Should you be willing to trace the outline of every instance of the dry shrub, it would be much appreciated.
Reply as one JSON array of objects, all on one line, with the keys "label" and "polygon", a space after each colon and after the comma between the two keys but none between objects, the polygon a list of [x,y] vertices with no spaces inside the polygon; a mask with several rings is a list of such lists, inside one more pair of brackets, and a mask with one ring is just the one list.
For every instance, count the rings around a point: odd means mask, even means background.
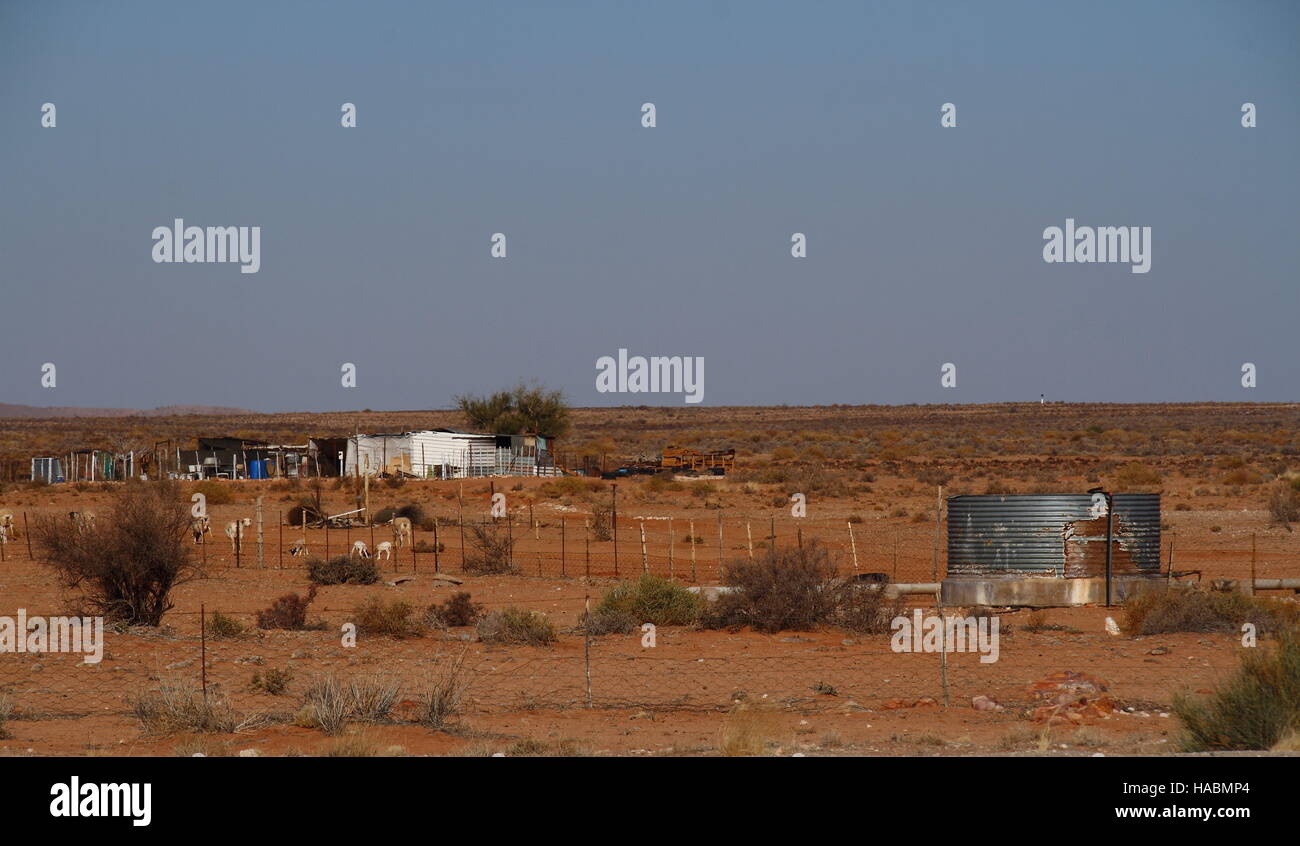
[{"label": "dry shrub", "polygon": [[315,585],[336,585],[345,584],[368,585],[377,583],[380,579],[379,567],[371,560],[353,556],[343,555],[325,560],[314,558],[307,563],[308,578]]},{"label": "dry shrub", "polygon": [[183,731],[199,733],[231,733],[255,727],[265,720],[259,715],[245,715],[235,710],[222,694],[211,692],[205,697],[193,682],[185,679],[162,679],[154,690],[138,695],[131,703],[134,714],[149,731],[167,733]]},{"label": "dry shrub", "polygon": [[214,610],[206,627],[207,636],[217,639],[237,638],[245,633],[246,627],[236,619]]},{"label": "dry shrub", "polygon": [[286,594],[276,599],[269,608],[258,612],[257,623],[259,629],[303,630],[307,628],[307,608],[317,595],[317,587],[312,585],[305,598],[295,593]]},{"label": "dry shrub", "polygon": [[455,658],[445,662],[435,659],[435,668],[426,682],[424,694],[421,699],[420,723],[435,729],[442,729],[451,717],[458,714],[468,688],[468,680],[464,667],[464,660],[469,647],[465,647]]},{"label": "dry shrub", "polygon": [[546,645],[554,642],[557,638],[554,626],[542,612],[511,607],[489,613],[478,622],[477,629],[480,640],[487,643],[534,645]]},{"label": "dry shrub", "polygon": [[571,739],[563,739],[550,743],[535,739],[527,738],[515,742],[505,750],[504,754],[509,757],[589,757],[593,754],[589,746],[584,743]]},{"label": "dry shrub", "polygon": [[722,755],[730,757],[743,756],[750,757],[767,755],[772,747],[778,745],[779,721],[777,714],[769,708],[745,702],[739,702],[724,718],[720,736],[719,750]]},{"label": "dry shrub", "polygon": [[0,691],[0,739],[7,739],[12,737],[11,733],[6,729],[5,724],[14,713],[14,702],[12,696],[6,692]]},{"label": "dry shrub", "polygon": [[269,668],[265,674],[256,671],[250,681],[249,690],[256,692],[260,691],[272,695],[281,695],[285,693],[292,678],[292,672],[288,669]]},{"label": "dry shrub", "polygon": [[1300,521],[1300,491],[1295,486],[1280,480],[1273,488],[1270,493],[1268,504],[1270,519],[1273,524],[1280,525],[1291,532],[1291,523]]},{"label": "dry shrub", "polygon": [[400,639],[420,636],[423,632],[423,623],[417,619],[415,609],[411,604],[401,600],[386,602],[378,597],[372,597],[354,608],[352,614],[358,633],[365,635],[382,636]]},{"label": "dry shrub", "polygon": [[889,597],[886,583],[864,584],[851,581],[830,587],[835,597],[835,611],[831,623],[852,632],[863,634],[889,634],[892,630],[892,621],[905,612],[905,598],[901,596]]},{"label": "dry shrub", "polygon": [[612,531],[613,512],[610,504],[602,501],[591,504],[591,511],[590,530],[592,539],[598,541],[611,541],[613,536]]},{"label": "dry shrub", "polygon": [[485,613],[484,605],[472,601],[470,592],[457,592],[440,604],[436,603],[430,605],[426,611],[425,620],[429,625],[440,628],[459,627],[474,625]]},{"label": "dry shrub", "polygon": [[1176,587],[1170,590],[1154,589],[1143,591],[1127,599],[1124,605],[1125,616],[1123,629],[1132,636],[1182,632],[1240,632],[1243,623],[1253,623],[1259,632],[1264,633],[1295,625],[1300,618],[1300,606],[1293,602],[1250,596],[1234,592],[1215,592]]},{"label": "dry shrub", "polygon": [[754,560],[740,560],[729,564],[724,568],[723,583],[735,590],[724,594],[702,612],[700,623],[706,628],[733,628],[748,625],[759,631],[809,630],[831,619],[836,610],[837,598],[835,589],[836,571],[827,550],[815,542],[802,548],[779,548],[770,555]]},{"label": "dry shrub", "polygon": [[1152,488],[1160,486],[1162,479],[1158,471],[1148,465],[1138,462],[1131,462],[1118,469],[1114,476],[1116,486],[1129,489],[1146,488]]},{"label": "dry shrub", "polygon": [[69,520],[42,518],[33,526],[33,537],[45,561],[55,571],[63,588],[79,592],[82,613],[132,625],[158,626],[164,614],[173,607],[171,590],[199,575],[187,543],[191,517],[176,483],[129,481],[114,498],[109,515],[101,515],[94,525],[76,529]]},{"label": "dry shrub", "polygon": [[1284,742],[1300,729],[1300,640],[1294,631],[1284,630],[1276,643],[1269,647],[1244,650],[1240,664],[1235,673],[1206,697],[1182,695],[1175,697],[1173,709],[1182,722],[1184,731],[1180,743],[1185,751],[1268,749]]},{"label": "dry shrub", "polygon": [[513,539],[510,533],[496,523],[484,525],[471,525],[468,540],[471,550],[465,559],[464,568],[466,572],[479,575],[502,574],[514,572],[513,555]]},{"label": "dry shrub", "polygon": [[379,722],[386,720],[399,695],[398,682],[375,676],[353,679],[345,684],[332,675],[315,680],[308,688],[295,720],[298,725],[319,729],[329,735],[339,735],[350,721]]},{"label": "dry shrub", "polygon": [[203,495],[207,506],[226,505],[234,502],[233,492],[229,484],[214,480],[206,480],[196,484],[193,491]]},{"label": "dry shrub", "polygon": [[631,613],[625,610],[615,609],[603,610],[598,608],[588,614],[584,614],[580,621],[580,625],[585,634],[596,637],[612,634],[628,634],[637,630],[639,626],[637,618]]}]

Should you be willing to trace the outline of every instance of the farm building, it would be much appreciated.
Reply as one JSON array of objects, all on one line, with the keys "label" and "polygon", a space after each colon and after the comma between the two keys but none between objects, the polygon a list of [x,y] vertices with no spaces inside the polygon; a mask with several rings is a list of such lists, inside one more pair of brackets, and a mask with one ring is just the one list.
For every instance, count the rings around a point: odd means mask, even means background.
[{"label": "farm building", "polygon": [[42,480],[48,483],[63,483],[65,479],[62,459],[55,457],[32,457],[31,462],[31,477],[33,481]]},{"label": "farm building", "polygon": [[230,479],[267,478],[267,462],[270,455],[270,446],[267,442],[230,437],[198,437],[196,441],[196,449],[181,452],[183,459],[193,458],[193,462],[188,464],[188,474],[194,478],[225,478]]},{"label": "farm building", "polygon": [[538,436],[481,434],[443,428],[394,434],[357,435],[347,441],[344,474],[400,475],[421,478],[462,478],[501,475],[557,475],[547,439]]}]

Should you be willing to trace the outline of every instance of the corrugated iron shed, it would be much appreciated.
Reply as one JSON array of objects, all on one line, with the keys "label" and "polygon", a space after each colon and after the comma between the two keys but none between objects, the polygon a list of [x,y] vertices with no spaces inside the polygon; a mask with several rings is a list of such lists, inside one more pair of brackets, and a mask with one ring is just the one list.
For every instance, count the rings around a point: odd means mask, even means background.
[{"label": "corrugated iron shed", "polygon": [[[992,576],[1031,575],[1076,578],[1105,575],[1107,524],[1104,508],[1099,510],[1092,494],[1045,494],[957,496],[948,498],[948,576]],[[1118,493],[1113,495],[1114,514],[1112,567],[1114,573],[1157,573],[1160,568],[1160,494]]]}]

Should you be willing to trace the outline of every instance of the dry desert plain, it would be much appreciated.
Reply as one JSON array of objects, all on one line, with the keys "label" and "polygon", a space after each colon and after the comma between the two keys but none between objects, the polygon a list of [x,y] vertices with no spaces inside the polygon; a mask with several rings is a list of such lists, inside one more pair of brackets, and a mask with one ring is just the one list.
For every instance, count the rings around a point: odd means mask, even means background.
[{"label": "dry desert plain", "polygon": [[[690,584],[718,584],[719,563],[763,554],[769,544],[824,543],[843,571],[881,572],[902,583],[943,577],[945,547],[936,534],[937,493],[1083,492],[1092,487],[1163,493],[1162,554],[1180,571],[1202,570],[1202,579],[1249,577],[1253,563],[1259,577],[1300,577],[1300,537],[1270,519],[1268,492],[1300,471],[1300,404],[1089,405],[1032,403],[971,406],[576,409],[562,453],[604,456],[609,463],[655,456],[666,445],[738,450],[737,469],[725,478],[630,477],[617,482],[618,542],[592,539],[585,524],[614,497],[609,480],[510,478],[371,483],[371,510],[418,504],[426,518],[410,547],[381,562],[379,585],[322,587],[309,612],[319,631],[259,631],[256,616],[282,594],[308,592],[304,562],[286,551],[303,529],[283,524],[291,507],[315,494],[310,479],[210,483],[226,492],[211,499],[214,536],[193,551],[204,575],[179,587],[161,628],[106,632],[103,661],[90,666],[77,655],[0,654],[0,690],[12,708],[0,753],[17,755],[336,754],[844,755],[1163,754],[1177,747],[1178,722],[1169,709],[1175,693],[1208,691],[1236,667],[1242,647],[1233,634],[1111,635],[1104,624],[1122,608],[1054,609],[1030,632],[1028,610],[1001,611],[1000,659],[984,664],[972,653],[947,655],[946,684],[939,655],[892,652],[888,637],[829,629],[773,633],[662,627],[648,649],[639,632],[587,638],[576,628],[585,603],[645,569]],[[464,425],[455,412],[351,413],[0,420],[0,457],[11,458],[218,434],[294,443],[309,435]],[[473,627],[436,628],[406,639],[360,636],[354,648],[341,644],[341,628],[371,596],[424,608],[462,590],[490,610],[514,606],[546,613],[561,634],[550,646],[500,646],[478,642]],[[307,687],[324,678],[391,681],[399,691],[387,717],[330,735],[294,720]],[[244,723],[236,732],[199,733],[150,730],[134,714],[133,701],[161,685],[202,686]],[[0,614],[59,615],[75,600],[19,533],[0,562]],[[0,508],[33,520],[87,510],[108,514],[115,483],[41,486],[6,481],[0,488]],[[517,573],[486,576],[463,574],[460,524],[486,520],[492,491],[506,494]],[[1036,683],[1068,671],[1103,680],[1118,710],[1053,721],[1032,719]],[[460,713],[436,731],[415,719],[424,690],[456,659],[470,682]],[[339,554],[355,540],[387,541],[388,526],[305,531],[312,554]],[[252,533],[235,558],[220,526],[253,513],[262,497],[264,526],[260,566]],[[325,479],[319,493],[331,514],[354,508],[359,495],[350,481]],[[200,608],[232,617],[247,628],[237,636],[200,638]],[[250,683],[272,671],[287,671],[285,689],[273,694]],[[807,497],[807,518],[791,517],[790,494]],[[977,695],[1001,704],[1001,711],[972,708]]]}]

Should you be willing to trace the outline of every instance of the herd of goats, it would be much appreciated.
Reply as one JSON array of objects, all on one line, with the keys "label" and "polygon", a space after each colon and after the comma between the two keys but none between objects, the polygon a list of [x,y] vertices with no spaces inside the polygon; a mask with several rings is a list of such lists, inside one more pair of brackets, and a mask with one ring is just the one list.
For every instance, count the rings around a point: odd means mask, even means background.
[{"label": "herd of goats", "polygon": [[[376,544],[375,559],[392,559],[393,550],[406,547],[411,543],[412,533],[411,519],[404,517],[394,517],[391,522],[393,540]],[[232,544],[232,553],[239,554],[246,531],[252,524],[250,517],[226,523],[225,534]],[[209,516],[204,516],[191,519],[191,531],[195,545],[204,544],[212,533]],[[0,544],[6,544],[16,537],[16,525],[12,512],[0,510]],[[69,512],[69,519],[75,531],[82,532],[94,528],[95,514],[91,511]],[[356,540],[347,554],[364,559],[372,558],[371,551],[363,540]],[[308,555],[307,538],[299,537],[290,547],[289,554],[295,557]]]},{"label": "herd of goats", "polygon": [[[400,549],[410,545],[412,536],[412,524],[410,519],[405,517],[394,517],[390,523],[394,540],[377,543],[374,558],[391,560],[394,549]],[[226,523],[225,534],[232,544],[232,553],[238,553],[242,547],[244,535],[253,522],[249,517]],[[192,518],[191,531],[195,544],[206,543],[206,537],[211,535],[210,519],[206,516]],[[361,539],[353,542],[348,555],[364,559],[372,558],[371,552],[367,544]],[[293,542],[289,549],[289,554],[294,557],[309,555],[306,537],[300,537]]]}]

